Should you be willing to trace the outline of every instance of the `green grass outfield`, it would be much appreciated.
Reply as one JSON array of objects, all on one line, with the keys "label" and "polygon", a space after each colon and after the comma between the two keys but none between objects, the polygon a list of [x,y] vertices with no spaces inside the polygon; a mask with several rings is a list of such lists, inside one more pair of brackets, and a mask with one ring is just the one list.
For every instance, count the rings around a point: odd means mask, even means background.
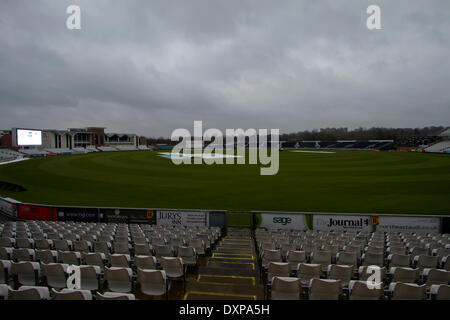
[{"label": "green grass outfield", "polygon": [[339,151],[333,154],[296,153],[285,150],[280,153],[280,169],[276,176],[260,176],[260,165],[175,165],[168,159],[160,157],[153,151],[102,153],[41,158],[0,166],[0,181],[8,181],[24,186],[28,192],[13,192],[0,190],[0,194],[25,202],[60,205],[157,208],[201,209],[223,209],[235,211],[259,210],[350,213],[385,213],[450,214],[450,155],[440,154],[378,152],[364,151]]}]

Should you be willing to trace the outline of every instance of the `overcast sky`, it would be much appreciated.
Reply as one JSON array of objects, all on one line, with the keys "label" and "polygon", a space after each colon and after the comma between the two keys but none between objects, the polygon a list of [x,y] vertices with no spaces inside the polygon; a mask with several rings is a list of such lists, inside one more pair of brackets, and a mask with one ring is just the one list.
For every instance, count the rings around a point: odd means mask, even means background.
[{"label": "overcast sky", "polygon": [[[105,126],[108,132],[136,133],[147,136],[169,136],[175,128],[193,129],[193,120],[203,120],[204,128],[279,128],[282,133],[326,127],[420,127],[432,125],[450,125],[450,0],[196,0],[131,0],[127,1],[99,0],[0,0],[0,129],[20,127],[65,129],[70,127]],[[381,6],[382,30],[368,31],[366,9],[371,3]],[[66,25],[66,9],[71,3],[81,6],[81,30],[67,30]]]}]

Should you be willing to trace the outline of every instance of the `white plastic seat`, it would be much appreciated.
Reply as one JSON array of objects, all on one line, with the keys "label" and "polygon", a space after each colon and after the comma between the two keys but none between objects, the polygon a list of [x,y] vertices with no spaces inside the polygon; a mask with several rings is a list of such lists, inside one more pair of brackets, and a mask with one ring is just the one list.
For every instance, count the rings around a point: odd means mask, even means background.
[{"label": "white plastic seat", "polygon": [[108,260],[112,267],[130,268],[130,261],[131,260],[130,255],[124,254],[111,254],[108,256]]},{"label": "white plastic seat", "polygon": [[81,289],[84,290],[91,290],[89,291],[99,290],[100,285],[100,281],[101,269],[99,266],[91,265],[83,265],[79,267],[80,269],[80,274],[81,280],[80,278]]},{"label": "white plastic seat", "polygon": [[156,257],[152,256],[141,256],[139,255],[134,257],[134,264],[137,268],[146,269],[155,269],[157,268],[157,264]]},{"label": "white plastic seat", "polygon": [[183,263],[188,266],[196,266],[197,264],[197,258],[198,260],[197,254],[195,248],[191,247],[190,247],[181,246],[177,248],[177,256],[183,259]]},{"label": "white plastic seat", "polygon": [[271,279],[272,286],[271,287],[271,294],[270,296],[271,300],[299,300],[301,292],[301,283],[300,279],[293,277],[280,277],[276,276]]},{"label": "white plastic seat", "polygon": [[287,256],[286,259],[289,264],[290,264],[291,270],[292,271],[297,270],[298,264],[301,263],[306,263],[306,252],[304,251],[297,251],[291,250],[287,252]]},{"label": "white plastic seat", "polygon": [[0,260],[0,284],[7,284],[8,282],[9,276],[11,273],[11,261],[7,260]]},{"label": "white plastic seat", "polygon": [[34,261],[35,257],[35,249],[19,248],[17,249],[13,249],[12,252],[12,259],[18,262],[27,261]]},{"label": "white plastic seat", "polygon": [[381,283],[377,286],[369,286],[366,281],[359,281],[351,280],[349,283],[349,300],[378,300],[382,298],[383,294],[383,283]]},{"label": "white plastic seat", "polygon": [[392,267],[389,272],[392,276],[392,281],[394,282],[413,283],[417,281],[419,279],[420,275],[420,271],[421,270],[417,269],[402,267]]},{"label": "white plastic seat", "polygon": [[329,279],[340,280],[342,281],[342,285],[343,287],[347,287],[353,275],[353,268],[352,266],[344,265],[329,265],[328,267],[327,274],[328,274],[327,278]]},{"label": "white plastic seat", "polygon": [[426,268],[425,270],[424,268],[422,275],[423,275],[424,283],[428,286],[443,284],[447,284],[450,283],[450,271],[445,270],[441,269],[430,268]]},{"label": "white plastic seat", "polygon": [[309,295],[309,300],[339,300],[342,293],[342,282],[339,280],[335,280],[321,279],[315,278],[310,280]]},{"label": "white plastic seat", "polygon": [[52,288],[61,289],[67,287],[67,271],[68,265],[66,264],[53,263],[49,264],[41,263],[42,275],[45,276],[47,285]]},{"label": "white plastic seat", "polygon": [[105,266],[104,263],[106,260],[106,255],[103,253],[97,252],[94,252],[90,253],[82,253],[82,257],[85,264],[90,265],[98,266],[99,267],[103,270]]},{"label": "white plastic seat", "polygon": [[376,265],[382,267],[384,266],[384,255],[383,253],[379,253],[367,252],[366,253],[362,255],[361,259],[362,261],[362,265],[365,266]]},{"label": "white plastic seat", "polygon": [[0,284],[0,300],[7,300],[8,298],[8,293],[9,289],[11,289],[8,285],[4,284]]},{"label": "white plastic seat", "polygon": [[411,257],[410,255],[390,254],[388,257],[388,266],[391,267],[410,267],[411,261]]},{"label": "white plastic seat", "polygon": [[52,288],[51,290],[51,294],[54,300],[93,300],[92,294],[91,291],[87,290],[64,289],[63,288],[60,292]]},{"label": "white plastic seat", "polygon": [[426,268],[437,268],[438,264],[438,258],[437,256],[421,255],[423,254],[416,256],[415,255],[413,262],[415,267],[420,269],[421,270],[425,269]]},{"label": "white plastic seat", "polygon": [[328,267],[331,263],[331,252],[325,251],[314,251],[311,255],[311,263],[316,264],[320,264],[322,268],[322,271],[326,271]]},{"label": "white plastic seat", "polygon": [[97,292],[96,296],[96,300],[136,300],[135,295],[133,294],[122,293],[110,292],[106,292],[103,294]]},{"label": "white plastic seat", "polygon": [[262,259],[261,261],[263,268],[268,268],[268,264],[271,262],[282,262],[282,258],[281,251],[279,250],[264,250],[262,254]]},{"label": "white plastic seat", "polygon": [[35,258],[37,262],[45,263],[47,264],[54,263],[58,261],[58,258],[57,251],[53,250],[40,250],[36,249],[35,252]]},{"label": "white plastic seat", "polygon": [[58,257],[59,261],[65,264],[72,265],[77,265],[77,266],[81,264],[81,256],[80,252],[68,251],[58,251]]},{"label": "white plastic seat", "polygon": [[161,296],[166,295],[166,299],[168,296],[168,290],[169,290],[167,281],[167,277],[165,271],[161,270],[155,270],[137,269],[137,280],[140,285],[140,289],[142,293],[147,295],[154,296]]},{"label": "white plastic seat", "polygon": [[430,291],[431,297],[437,300],[450,300],[450,285],[446,284],[441,284],[439,285],[432,285],[430,289]]},{"label": "white plastic seat", "polygon": [[8,299],[11,300],[48,300],[50,299],[50,295],[48,287],[33,286],[29,286],[23,285],[18,290],[14,290],[10,288],[9,287]]},{"label": "white plastic seat", "polygon": [[320,264],[315,264],[299,263],[297,269],[297,276],[301,281],[302,285],[309,285],[311,279],[320,278],[322,272]]},{"label": "white plastic seat", "polygon": [[290,277],[291,267],[289,263],[277,262],[269,262],[268,265],[267,275],[267,279],[270,285],[270,283],[271,279],[275,276],[282,277]]},{"label": "white plastic seat", "polygon": [[132,272],[131,268],[127,268],[111,267],[112,268],[105,267],[105,272],[104,276],[106,281],[107,281],[107,285],[108,289],[114,292],[128,293],[132,291]]},{"label": "white plastic seat", "polygon": [[40,277],[40,267],[39,263],[35,262],[21,262],[15,263],[13,262],[11,266],[11,273],[17,277],[17,281],[22,285],[34,286],[38,285]]},{"label": "white plastic seat", "polygon": [[412,283],[392,282],[389,287],[389,291],[391,292],[391,300],[425,300],[427,297],[427,285],[419,285]]}]

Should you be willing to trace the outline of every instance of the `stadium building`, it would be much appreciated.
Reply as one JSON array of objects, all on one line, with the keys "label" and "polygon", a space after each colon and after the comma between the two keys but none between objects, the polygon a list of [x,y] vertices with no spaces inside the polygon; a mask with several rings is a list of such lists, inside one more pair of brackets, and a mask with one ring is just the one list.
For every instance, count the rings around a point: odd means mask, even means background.
[{"label": "stadium building", "polygon": [[439,141],[432,145],[424,149],[425,152],[442,153],[450,153],[450,128],[448,128],[438,135],[438,137]]}]

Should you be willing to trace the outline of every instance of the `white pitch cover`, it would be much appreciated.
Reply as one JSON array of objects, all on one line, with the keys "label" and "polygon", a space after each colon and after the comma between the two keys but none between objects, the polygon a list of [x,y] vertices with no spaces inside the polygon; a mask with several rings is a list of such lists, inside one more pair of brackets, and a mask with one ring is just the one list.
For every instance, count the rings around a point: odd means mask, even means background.
[{"label": "white pitch cover", "polygon": [[206,212],[198,211],[191,211],[169,210],[156,210],[156,221],[157,225],[170,226],[208,226],[208,215]]},{"label": "white pitch cover", "polygon": [[348,215],[333,215],[317,214],[313,214],[313,229],[326,231],[330,230],[349,231],[365,231],[370,232],[372,231],[372,227],[370,223],[370,216]]}]

